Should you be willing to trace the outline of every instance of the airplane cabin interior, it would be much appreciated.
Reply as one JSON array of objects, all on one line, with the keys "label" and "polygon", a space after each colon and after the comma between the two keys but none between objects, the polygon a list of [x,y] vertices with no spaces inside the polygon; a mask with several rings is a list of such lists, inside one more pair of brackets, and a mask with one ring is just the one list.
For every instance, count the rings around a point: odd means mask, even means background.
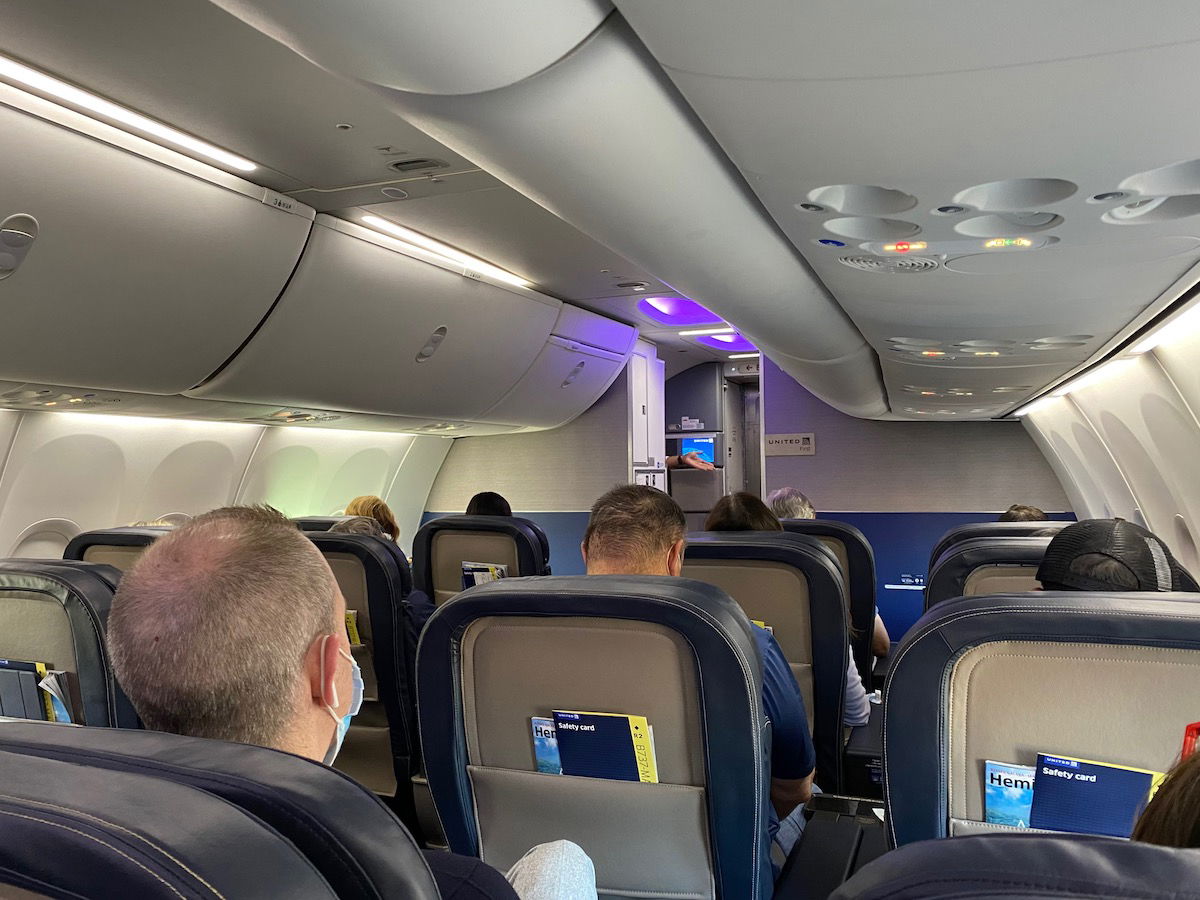
[{"label": "airplane cabin interior", "polygon": [[[1180,0],[816,5],[776,0],[357,0],[3,0],[0,20],[0,897],[771,900],[961,897],[1200,898],[1200,478],[1200,130],[1185,98],[1200,57],[1200,7]],[[319,613],[337,626],[310,634]]]}]

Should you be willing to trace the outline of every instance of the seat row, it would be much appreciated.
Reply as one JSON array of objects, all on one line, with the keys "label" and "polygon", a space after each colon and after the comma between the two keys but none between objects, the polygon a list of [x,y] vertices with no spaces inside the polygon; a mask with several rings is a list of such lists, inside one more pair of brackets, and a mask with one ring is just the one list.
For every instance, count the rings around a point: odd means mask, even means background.
[{"label": "seat row", "polygon": [[[420,716],[430,783],[451,848],[505,867],[531,842],[568,836],[589,850],[607,893],[639,896],[770,897],[762,823],[767,797],[759,666],[746,614],[723,591],[690,579],[550,577],[485,584],[444,604],[428,624],[417,659]],[[1038,749],[1162,771],[1170,765],[1200,686],[1200,596],[1070,592],[964,598],[938,605],[920,621],[895,653],[884,710],[884,763],[890,844],[993,831],[982,816],[983,762],[992,758],[1027,764]],[[105,794],[104,779],[54,777],[54,766],[9,758],[13,753],[93,769],[119,770],[121,790],[168,805],[189,802],[178,786],[221,797],[252,816],[265,817],[269,792],[255,787],[260,782],[298,785],[318,776],[261,762],[252,747],[200,752],[189,739],[125,730],[67,729],[38,722],[0,727],[0,765],[21,804],[55,803],[81,817],[100,814],[89,804]],[[103,667],[103,599],[116,574],[98,564],[11,561],[0,566],[0,623],[5,642],[31,639],[33,630],[57,629],[83,684],[88,660],[103,687],[88,691],[87,724],[120,724],[122,698]],[[661,783],[647,785],[538,774],[529,748],[529,717],[561,708],[637,712],[654,723]],[[155,816],[134,823],[118,804],[107,822],[156,836],[166,850],[179,835]],[[330,802],[321,794],[304,795],[329,809],[366,810],[369,794]],[[405,840],[402,829],[374,815],[380,827],[371,840]],[[276,850],[262,849],[267,873],[287,861]],[[260,846],[240,826],[229,825],[247,850]],[[322,823],[321,842],[340,840],[336,824]],[[290,797],[279,816],[298,817],[302,802]],[[55,781],[83,786],[78,796],[52,790]],[[3,652],[17,657],[33,648],[6,642]],[[219,814],[197,807],[197,815],[221,828]],[[325,859],[316,873],[328,882],[335,866]],[[309,805],[305,828],[326,816]],[[324,896],[291,880],[297,896]],[[245,857],[233,853],[228,871],[236,874]],[[346,853],[359,854],[362,840],[346,842]],[[213,861],[199,858],[194,872],[205,873]],[[26,621],[24,637],[7,626]],[[409,864],[399,850],[392,865]],[[785,881],[774,895],[789,896]]]}]

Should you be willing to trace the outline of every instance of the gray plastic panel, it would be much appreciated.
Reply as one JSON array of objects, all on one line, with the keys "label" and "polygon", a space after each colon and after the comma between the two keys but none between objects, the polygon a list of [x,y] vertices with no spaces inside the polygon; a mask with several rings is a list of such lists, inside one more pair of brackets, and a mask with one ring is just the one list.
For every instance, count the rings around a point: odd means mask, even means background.
[{"label": "gray plastic panel", "polygon": [[[390,239],[361,226],[321,215],[295,274],[274,312],[255,336],[220,374],[190,394],[204,398],[265,402],[357,412],[470,421],[495,404],[519,381],[546,343],[562,302],[528,291],[505,289],[414,258],[393,249]],[[445,328],[445,336],[431,353],[425,349],[433,332]]]},{"label": "gray plastic panel", "polygon": [[[211,181],[6,105],[0,105],[1,219],[22,213],[36,218],[39,232],[18,269],[0,282],[0,331],[5,337],[0,379],[166,394],[178,393],[202,381],[234,353],[274,303],[298,260],[311,224],[306,218],[272,209],[261,201],[265,191],[221,173]],[[19,101],[24,95],[7,87],[0,96],[0,104]],[[88,121],[68,113],[63,121]],[[188,161],[191,172],[208,169]],[[36,100],[32,108],[53,108]]]}]

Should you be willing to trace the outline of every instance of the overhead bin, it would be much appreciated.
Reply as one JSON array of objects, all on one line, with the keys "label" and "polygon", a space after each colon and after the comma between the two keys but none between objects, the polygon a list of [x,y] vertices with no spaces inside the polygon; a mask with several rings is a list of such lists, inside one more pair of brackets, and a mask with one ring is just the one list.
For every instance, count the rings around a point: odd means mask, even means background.
[{"label": "overhead bin", "polygon": [[0,333],[4,338],[0,379],[174,395],[200,382],[229,358],[268,312],[297,263],[311,226],[312,210],[265,189],[5,85],[0,85],[0,179]]},{"label": "overhead bin", "polygon": [[565,305],[553,333],[521,381],[498,403],[483,414],[486,421],[550,428],[569,422],[591,406],[615,380],[626,363],[638,336],[637,329],[581,309]]},{"label": "overhead bin", "polygon": [[[564,220],[732,322],[781,367],[831,405],[860,417],[885,415],[889,407],[873,349],[764,210],[660,66],[618,14],[610,14],[573,48],[561,43],[607,3],[565,0],[548,9],[542,4],[504,4],[505,33],[556,35],[555,41],[536,42],[535,52],[561,46],[562,57],[548,65],[542,52],[530,53],[540,64],[523,79],[507,53],[500,56],[489,74],[482,70],[493,57],[471,52],[476,29],[463,30],[461,17],[424,15],[425,4],[407,0],[378,5],[348,26],[314,27],[310,17],[316,0],[218,0],[223,7],[255,27],[338,74],[359,80],[387,99],[407,121],[478,164]],[[350,32],[386,35],[407,18],[421,18],[421,53],[372,55],[370,64],[359,63],[340,50]],[[429,59],[438,59],[437,78],[431,76]]]},{"label": "overhead bin", "polygon": [[401,242],[354,223],[319,214],[296,272],[270,316],[237,356],[211,380],[188,394],[198,397],[455,421],[476,421],[514,388],[545,347],[563,303],[527,289],[504,286],[401,253]]}]

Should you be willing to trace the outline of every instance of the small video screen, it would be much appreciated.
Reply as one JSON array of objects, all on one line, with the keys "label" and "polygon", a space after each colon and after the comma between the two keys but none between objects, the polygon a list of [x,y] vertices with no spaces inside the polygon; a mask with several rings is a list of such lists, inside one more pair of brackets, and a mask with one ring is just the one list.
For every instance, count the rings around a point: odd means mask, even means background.
[{"label": "small video screen", "polygon": [[715,437],[710,437],[682,438],[680,454],[685,455],[694,452],[698,454],[700,458],[709,463],[715,464]]}]

